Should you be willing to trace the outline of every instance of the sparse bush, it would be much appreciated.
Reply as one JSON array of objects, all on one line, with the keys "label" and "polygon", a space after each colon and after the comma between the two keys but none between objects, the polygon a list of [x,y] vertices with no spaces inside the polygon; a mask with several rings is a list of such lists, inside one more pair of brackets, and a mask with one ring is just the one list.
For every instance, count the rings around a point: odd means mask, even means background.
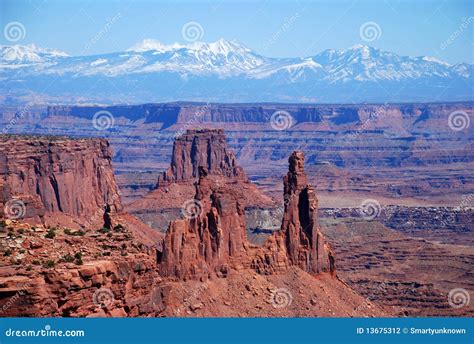
[{"label": "sparse bush", "polygon": [[102,228],[98,231],[103,234],[111,232],[110,231],[110,229],[105,227]]},{"label": "sparse bush", "polygon": [[83,258],[82,257],[82,253],[80,252],[76,252],[74,256],[74,258],[79,259]]},{"label": "sparse bush", "polygon": [[69,253],[67,254],[62,257],[62,261],[67,262],[72,262],[74,261],[74,257],[70,254]]},{"label": "sparse bush", "polygon": [[51,228],[51,230],[50,228],[45,236],[45,238],[52,239],[56,236],[56,233],[54,228]]},{"label": "sparse bush", "polygon": [[20,234],[24,234],[26,231],[26,229],[22,228],[20,228],[16,231]]},{"label": "sparse bush", "polygon": [[19,252],[20,254],[24,254],[26,252],[25,249],[20,249]]},{"label": "sparse bush", "polygon": [[77,231],[72,234],[75,236],[84,236],[86,234],[85,231],[81,230]]},{"label": "sparse bush", "polygon": [[64,230],[64,234],[68,235],[72,235],[71,230],[72,229],[66,228]]},{"label": "sparse bush", "polygon": [[53,268],[55,266],[55,262],[52,260],[47,260],[43,265],[44,268]]},{"label": "sparse bush", "polygon": [[6,257],[11,256],[12,252],[13,251],[9,248],[4,251],[4,256]]},{"label": "sparse bush", "polygon": [[76,259],[75,264],[78,265],[83,265],[83,263],[82,259]]}]

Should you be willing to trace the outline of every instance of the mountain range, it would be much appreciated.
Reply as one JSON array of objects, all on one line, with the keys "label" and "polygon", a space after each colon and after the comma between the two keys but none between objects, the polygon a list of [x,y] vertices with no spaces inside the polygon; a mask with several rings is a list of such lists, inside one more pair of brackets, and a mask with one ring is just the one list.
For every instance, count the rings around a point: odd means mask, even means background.
[{"label": "mountain range", "polygon": [[29,100],[65,103],[71,102],[132,103],[183,100],[226,102],[327,102],[341,103],[374,102],[442,101],[469,100],[474,99],[473,65],[468,63],[450,64],[429,56],[409,57],[363,45],[356,45],[344,50],[326,50],[314,56],[289,58],[273,58],[263,56],[236,41],[219,40],[212,43],[195,42],[187,45],[176,44],[165,45],[156,40],[147,39],[121,52],[95,55],[71,56],[58,50],[41,48],[34,45],[0,46],[0,78],[4,87],[2,101],[6,104]]}]

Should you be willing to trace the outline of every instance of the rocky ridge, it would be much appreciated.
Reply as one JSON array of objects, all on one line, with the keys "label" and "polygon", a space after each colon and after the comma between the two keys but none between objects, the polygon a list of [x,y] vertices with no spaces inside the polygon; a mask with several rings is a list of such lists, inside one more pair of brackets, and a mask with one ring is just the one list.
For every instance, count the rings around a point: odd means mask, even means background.
[{"label": "rocky ridge", "polygon": [[159,175],[155,189],[140,199],[126,206],[127,211],[135,215],[159,231],[165,232],[169,222],[180,216],[188,203],[194,199],[195,191],[193,184],[199,179],[199,168],[204,168],[207,175],[217,183],[226,184],[240,201],[240,205],[245,212],[246,218],[251,217],[257,213],[261,215],[263,210],[267,211],[267,217],[272,217],[272,212],[276,212],[277,206],[273,200],[258,189],[248,178],[243,170],[238,164],[235,155],[228,147],[224,131],[220,129],[197,129],[187,131],[175,139],[170,167]]},{"label": "rocky ridge", "polygon": [[84,223],[92,223],[97,226],[111,226],[111,215],[121,211],[122,206],[112,167],[112,153],[108,141],[101,139],[71,139],[60,137],[30,137],[0,136],[0,212],[7,212],[6,217],[22,217],[38,223],[46,223],[54,214],[58,217],[72,217],[82,219]]},{"label": "rocky ridge", "polygon": [[258,273],[266,275],[285,272],[292,266],[296,266],[309,273],[316,274],[323,272],[335,272],[334,259],[331,249],[325,242],[319,228],[317,217],[317,201],[312,187],[308,185],[304,169],[304,156],[302,152],[294,152],[289,159],[289,171],[284,181],[285,185],[284,198],[288,200],[285,206],[281,230],[270,236],[262,247],[252,245],[247,241],[243,205],[231,187],[218,181],[208,174],[206,168],[200,167],[199,180],[196,184],[196,192],[194,200],[197,211],[184,219],[176,220],[170,223],[163,245],[163,250],[158,259],[160,273],[164,276],[171,276],[181,279],[206,279],[215,276],[227,276],[230,270],[242,270],[251,268]]}]

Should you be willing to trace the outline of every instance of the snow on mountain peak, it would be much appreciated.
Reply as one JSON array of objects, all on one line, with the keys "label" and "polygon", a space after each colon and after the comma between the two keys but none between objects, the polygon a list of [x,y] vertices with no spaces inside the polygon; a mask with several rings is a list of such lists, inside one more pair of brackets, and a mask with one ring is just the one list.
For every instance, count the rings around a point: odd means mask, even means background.
[{"label": "snow on mountain peak", "polygon": [[186,49],[194,51],[206,51],[215,54],[221,54],[226,55],[232,52],[251,52],[248,48],[236,41],[229,41],[222,39],[210,43],[200,42],[195,42],[185,45],[177,43],[166,45],[154,39],[145,39],[129,48],[127,51],[134,52],[140,52],[151,51],[164,52],[173,51],[181,49]]},{"label": "snow on mountain peak", "polygon": [[28,45],[11,45],[13,46],[0,45],[0,59],[12,63],[36,63],[43,62],[46,60],[53,59],[59,57],[68,57],[69,55],[64,52],[52,49],[38,47],[34,44],[30,44]]},{"label": "snow on mountain peak", "polygon": [[162,43],[155,39],[144,39],[144,40],[135,44],[126,51],[137,52],[142,52],[154,50],[154,51],[163,52],[169,51],[182,48],[186,46],[184,46],[177,43],[176,43],[169,45],[162,44]]}]

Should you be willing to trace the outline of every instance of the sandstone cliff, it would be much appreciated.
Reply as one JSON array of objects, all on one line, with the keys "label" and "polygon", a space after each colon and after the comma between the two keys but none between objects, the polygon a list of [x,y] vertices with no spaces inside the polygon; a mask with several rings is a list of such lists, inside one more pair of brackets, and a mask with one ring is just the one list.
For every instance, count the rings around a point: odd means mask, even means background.
[{"label": "sandstone cliff", "polygon": [[174,141],[170,167],[159,176],[156,189],[140,199],[126,206],[126,210],[135,215],[159,231],[165,232],[169,222],[180,216],[182,210],[186,203],[195,197],[195,189],[193,185],[198,179],[198,171],[200,167],[205,168],[210,177],[216,182],[229,185],[232,192],[239,201],[245,215],[252,214],[260,209],[276,209],[276,204],[272,199],[261,192],[247,177],[244,171],[238,164],[234,154],[228,147],[224,131],[219,129],[201,129],[197,130],[188,130]]},{"label": "sandstone cliff", "polygon": [[262,274],[270,274],[284,272],[293,265],[309,273],[316,274],[323,272],[335,273],[334,258],[332,252],[320,231],[317,216],[317,200],[312,187],[308,185],[304,169],[304,156],[302,152],[294,152],[289,159],[289,171],[284,180],[285,187],[284,196],[286,201],[281,230],[269,237],[262,248],[250,245],[247,239],[242,206],[238,197],[232,188],[209,175],[204,168],[200,168],[200,177],[196,187],[196,193],[193,201],[196,211],[186,219],[177,220],[170,223],[163,245],[163,250],[158,259],[160,273],[164,276],[172,276],[182,279],[193,279],[227,275],[230,269],[239,270],[249,267]]},{"label": "sandstone cliff", "polygon": [[222,176],[233,179],[248,180],[242,168],[238,166],[234,153],[228,148],[223,129],[205,129],[201,130],[197,130],[188,130],[176,139],[173,145],[173,150],[170,168],[165,171],[158,179],[157,187],[174,182],[185,182],[195,180],[198,176],[198,168],[202,166],[206,168],[209,174]]},{"label": "sandstone cliff", "polygon": [[[4,206],[0,207],[0,211],[6,211],[5,218],[10,216],[29,218],[39,221],[52,214],[61,214],[80,218],[97,223],[110,223],[110,214],[116,213],[122,209],[121,201],[115,181],[111,160],[111,150],[108,142],[103,139],[69,139],[64,137],[0,136],[0,201]],[[9,214],[13,206],[19,208],[20,214]]]}]

